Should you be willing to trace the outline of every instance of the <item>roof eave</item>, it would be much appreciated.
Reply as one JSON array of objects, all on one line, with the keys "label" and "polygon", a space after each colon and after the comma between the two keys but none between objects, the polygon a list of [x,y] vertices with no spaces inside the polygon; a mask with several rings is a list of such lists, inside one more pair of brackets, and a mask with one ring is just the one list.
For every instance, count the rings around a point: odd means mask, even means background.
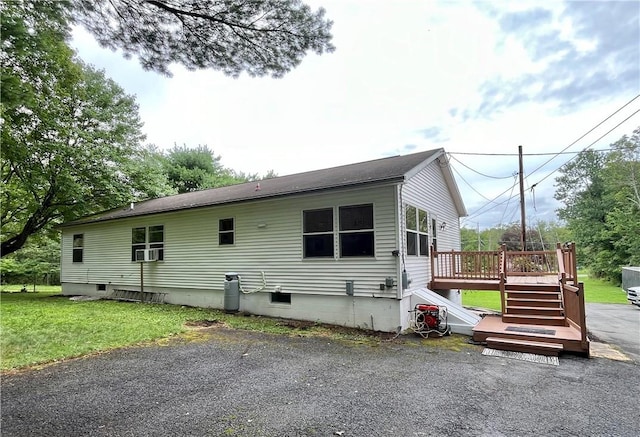
[{"label": "roof eave", "polygon": [[358,187],[381,185],[387,185],[404,182],[406,176],[402,175],[387,178],[349,184],[335,185],[311,189],[297,190],[258,197],[242,198],[225,201],[208,203],[195,206],[169,208],[161,210],[156,210],[147,212],[116,217],[109,217],[93,220],[85,220],[81,221],[77,220],[56,226],[57,229],[61,229],[73,227],[126,219],[176,212],[195,209],[236,204],[250,202],[256,202],[312,193],[314,193]]}]

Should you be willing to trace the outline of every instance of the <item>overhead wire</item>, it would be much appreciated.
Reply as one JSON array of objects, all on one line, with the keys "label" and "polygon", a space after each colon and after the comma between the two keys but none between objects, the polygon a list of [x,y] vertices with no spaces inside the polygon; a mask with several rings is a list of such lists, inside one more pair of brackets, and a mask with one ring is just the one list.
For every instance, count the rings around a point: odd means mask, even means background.
[{"label": "overhead wire", "polygon": [[453,156],[448,156],[466,168],[472,171],[473,172],[485,177],[493,179],[507,179],[512,177],[514,175],[502,176],[494,176],[486,174],[472,168],[464,163]]},{"label": "overhead wire", "polygon": [[[640,98],[640,94],[638,94],[621,107],[607,117],[599,123],[559,152],[529,173],[530,176],[543,167],[557,157],[559,154],[564,152],[603,124],[610,119],[615,115],[634,101],[639,98]],[[610,130],[604,135],[594,142],[589,146],[587,148],[591,146],[615,129],[634,115],[640,111],[638,110]]]},{"label": "overhead wire", "polygon": [[[571,147],[588,135],[634,101],[640,98],[640,94],[638,94],[599,123],[559,152],[553,153],[553,157],[538,167],[530,173],[528,177],[539,170],[558,156],[565,153],[567,149]],[[495,205],[490,205],[498,200],[503,195],[514,188],[517,183],[516,183],[491,200],[487,199],[489,203],[482,206],[472,214],[468,215],[465,219],[469,219],[478,215],[490,206],[499,206],[510,201],[511,197]],[[640,111],[639,109],[619,123],[581,151],[585,151],[628,120]],[[498,156],[517,156],[520,154],[485,154],[457,152],[449,152],[450,154],[467,155]],[[539,184],[561,168],[561,166],[528,188],[532,190]],[[565,154],[576,153],[568,162],[575,158],[581,152],[568,152]],[[532,156],[535,154],[530,154],[526,156]],[[456,161],[460,162],[457,158]],[[482,197],[486,199],[483,195]]]},{"label": "overhead wire", "polygon": [[[519,153],[492,153],[470,152],[447,152],[448,154],[453,155],[479,156],[519,156]],[[577,154],[581,151],[566,151],[564,152],[555,152],[533,153],[523,153],[522,156],[541,156],[562,155],[566,155]],[[611,151],[614,149],[608,148],[606,149],[597,149],[600,151]]]},{"label": "overhead wire", "polygon": [[453,170],[468,187],[473,191],[484,199],[490,202],[493,202],[489,198],[485,196],[480,192],[473,187],[460,173],[455,167],[456,166],[450,165]]},{"label": "overhead wire", "polygon": [[513,197],[513,190],[514,190],[516,185],[517,185],[515,176],[518,176],[516,175],[518,174],[514,175],[514,184],[512,185],[511,192],[509,196],[507,204],[504,209],[503,212],[502,216],[500,220],[500,224],[503,224],[504,217],[509,206],[509,204],[511,200]]},{"label": "overhead wire", "polygon": [[[599,141],[630,119],[632,117],[640,112],[640,108],[619,123],[597,139],[581,150],[582,153],[587,150]],[[549,173],[537,182],[531,186],[532,189],[540,183],[562,168],[565,165],[577,157],[577,155],[570,159],[559,167],[553,171]]]}]

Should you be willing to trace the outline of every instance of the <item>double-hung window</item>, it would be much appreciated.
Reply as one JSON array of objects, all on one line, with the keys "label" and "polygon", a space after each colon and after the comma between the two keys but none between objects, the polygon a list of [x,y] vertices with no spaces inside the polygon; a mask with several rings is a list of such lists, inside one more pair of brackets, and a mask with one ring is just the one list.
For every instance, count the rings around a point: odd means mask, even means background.
[{"label": "double-hung window", "polygon": [[422,210],[418,210],[418,226],[419,248],[419,254],[422,256],[428,256],[429,252],[429,247],[428,249],[429,241],[429,225],[428,216],[427,212]]},{"label": "double-hung window", "polygon": [[132,228],[132,243],[131,260],[136,262],[136,250],[153,249],[158,249],[158,260],[164,260],[164,225],[158,225],[154,226]]},{"label": "double-hung window", "polygon": [[373,207],[372,203],[367,205],[345,206],[339,208],[340,232],[340,257],[374,257],[374,236]]},{"label": "double-hung window", "polygon": [[432,243],[433,249],[436,253],[437,251],[437,222],[435,218],[433,218],[432,221]]},{"label": "double-hung window", "polygon": [[305,258],[322,257],[334,257],[334,243],[333,208],[326,208],[321,209],[309,210],[303,211],[303,253]]},{"label": "double-hung window", "polygon": [[72,263],[79,263],[83,262],[83,250],[84,246],[83,239],[84,241],[83,234],[74,234],[73,236]]},{"label": "double-hung window", "polygon": [[303,258],[336,257],[335,244],[338,244],[340,258],[355,257],[375,257],[375,246],[373,208],[373,204],[338,206],[337,211],[338,224],[334,225],[335,208],[326,208],[303,211]]},{"label": "double-hung window", "polygon": [[428,215],[426,211],[417,208],[411,205],[405,205],[405,217],[406,239],[407,243],[406,250],[407,255],[411,255],[428,256],[429,234],[429,226]]},{"label": "double-hung window", "polygon": [[232,218],[219,219],[219,245],[233,245],[235,240],[234,236],[235,234],[234,219]]}]

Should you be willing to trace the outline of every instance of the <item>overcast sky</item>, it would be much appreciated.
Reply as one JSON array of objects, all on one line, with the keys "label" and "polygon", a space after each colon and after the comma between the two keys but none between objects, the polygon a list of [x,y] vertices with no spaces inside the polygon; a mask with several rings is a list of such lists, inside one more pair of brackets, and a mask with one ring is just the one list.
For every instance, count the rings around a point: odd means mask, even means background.
[{"label": "overcast sky", "polygon": [[[83,29],[74,29],[72,44],[82,59],[102,69],[130,94],[136,94],[148,142],[164,149],[177,145],[207,145],[221,156],[224,166],[250,173],[264,174],[271,169],[282,175],[442,147],[453,154],[451,159],[458,185],[470,215],[462,224],[475,228],[505,224],[520,220],[518,199],[508,201],[518,168],[517,149],[521,144],[525,154],[558,153],[640,93],[640,2],[459,2],[363,0],[307,0],[314,8],[324,7],[333,24],[335,52],[320,56],[309,54],[299,67],[281,79],[241,77],[235,80],[213,70],[190,72],[173,65],[171,79],[142,69],[135,58],[127,61],[119,53],[101,49]],[[574,155],[561,155],[539,169],[551,156],[525,156],[524,167],[528,222],[555,219],[554,171]],[[640,125],[640,97],[567,151],[582,150],[626,118],[632,117],[592,146],[601,150]],[[475,156],[462,153],[511,153],[515,156]],[[491,208],[486,205],[503,192]]]}]

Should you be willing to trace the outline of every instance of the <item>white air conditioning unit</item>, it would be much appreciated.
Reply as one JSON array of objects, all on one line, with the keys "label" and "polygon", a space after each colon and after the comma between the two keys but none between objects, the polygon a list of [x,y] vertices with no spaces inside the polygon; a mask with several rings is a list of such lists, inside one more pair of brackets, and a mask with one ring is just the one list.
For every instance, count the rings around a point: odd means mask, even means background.
[{"label": "white air conditioning unit", "polygon": [[159,260],[160,249],[154,248],[156,249],[150,249],[146,250],[145,257],[145,261],[150,262]]},{"label": "white air conditioning unit", "polygon": [[135,255],[135,262],[151,262],[158,261],[159,257],[159,253],[160,249],[140,249],[136,250]]}]

